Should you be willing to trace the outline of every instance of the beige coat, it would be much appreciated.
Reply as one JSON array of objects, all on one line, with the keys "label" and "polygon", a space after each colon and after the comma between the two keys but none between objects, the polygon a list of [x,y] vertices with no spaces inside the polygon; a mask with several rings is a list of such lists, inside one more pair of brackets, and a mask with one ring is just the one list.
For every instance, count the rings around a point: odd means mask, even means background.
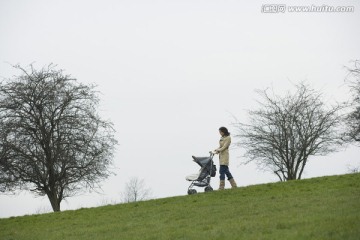
[{"label": "beige coat", "polygon": [[229,151],[228,149],[231,143],[231,137],[229,136],[224,136],[223,138],[222,136],[219,142],[220,147],[215,150],[218,152],[219,152],[219,161],[220,165],[229,165]]}]

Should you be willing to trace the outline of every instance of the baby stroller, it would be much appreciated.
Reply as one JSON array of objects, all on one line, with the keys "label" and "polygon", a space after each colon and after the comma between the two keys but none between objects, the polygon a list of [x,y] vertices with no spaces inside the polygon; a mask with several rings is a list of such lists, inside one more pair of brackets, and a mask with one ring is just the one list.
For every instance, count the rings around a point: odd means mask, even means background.
[{"label": "baby stroller", "polygon": [[195,162],[200,165],[201,169],[200,170],[197,174],[193,174],[186,177],[187,182],[188,181],[192,181],[188,189],[188,193],[189,195],[197,193],[196,189],[193,189],[194,186],[201,187],[205,187],[205,192],[212,191],[213,189],[210,185],[210,181],[211,177],[215,177],[216,173],[216,165],[214,165],[213,160],[212,161],[214,154],[215,153],[211,152],[209,157],[198,157],[192,156],[194,162]]}]

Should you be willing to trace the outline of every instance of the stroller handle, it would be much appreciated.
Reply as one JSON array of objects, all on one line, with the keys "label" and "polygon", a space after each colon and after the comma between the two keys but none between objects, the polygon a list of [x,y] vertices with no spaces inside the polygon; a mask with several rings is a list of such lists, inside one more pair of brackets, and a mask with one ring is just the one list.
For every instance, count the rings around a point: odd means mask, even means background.
[{"label": "stroller handle", "polygon": [[212,157],[217,153],[214,151],[209,151],[210,155],[210,157]]}]

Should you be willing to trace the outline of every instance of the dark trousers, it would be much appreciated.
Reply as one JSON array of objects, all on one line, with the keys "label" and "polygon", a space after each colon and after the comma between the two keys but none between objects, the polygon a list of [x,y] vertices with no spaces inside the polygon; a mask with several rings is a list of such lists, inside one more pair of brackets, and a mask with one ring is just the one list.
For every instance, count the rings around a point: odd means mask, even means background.
[{"label": "dark trousers", "polygon": [[220,165],[220,169],[219,172],[220,176],[220,180],[225,180],[225,175],[227,176],[228,180],[232,179],[233,177],[229,170],[229,167],[225,165]]}]

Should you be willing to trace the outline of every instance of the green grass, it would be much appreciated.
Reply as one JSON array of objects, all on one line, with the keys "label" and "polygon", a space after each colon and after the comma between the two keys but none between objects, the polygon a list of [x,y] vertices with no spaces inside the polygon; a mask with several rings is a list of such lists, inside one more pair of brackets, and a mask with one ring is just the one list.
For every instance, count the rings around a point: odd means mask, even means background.
[{"label": "green grass", "polygon": [[235,190],[216,191],[194,195],[160,199],[134,203],[109,206],[56,213],[0,219],[0,240],[21,239],[31,240],[76,239],[96,240],[101,239],[236,239],[328,239],[360,239],[360,174],[350,174],[338,176],[325,177],[281,183],[265,184],[239,188]]}]

